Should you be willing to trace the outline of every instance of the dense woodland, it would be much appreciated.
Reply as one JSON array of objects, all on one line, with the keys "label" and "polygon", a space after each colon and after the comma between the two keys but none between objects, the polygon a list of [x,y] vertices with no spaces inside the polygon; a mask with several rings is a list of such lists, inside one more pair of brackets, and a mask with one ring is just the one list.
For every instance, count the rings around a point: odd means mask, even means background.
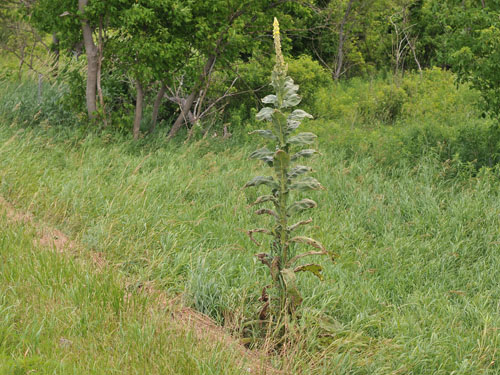
[{"label": "dense woodland", "polygon": [[167,374],[442,375],[500,375],[500,0],[0,0],[0,374]]}]

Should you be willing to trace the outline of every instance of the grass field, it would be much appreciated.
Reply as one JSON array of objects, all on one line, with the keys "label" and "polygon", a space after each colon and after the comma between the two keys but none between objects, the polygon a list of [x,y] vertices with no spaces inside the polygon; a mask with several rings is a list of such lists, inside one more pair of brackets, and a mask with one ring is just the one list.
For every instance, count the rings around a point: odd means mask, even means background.
[{"label": "grass field", "polygon": [[[167,329],[160,313],[146,319],[142,309],[124,310],[119,279],[125,277],[138,283],[149,282],[173,296],[183,292],[185,303],[212,317],[235,335],[241,333],[241,322],[256,315],[260,290],[268,282],[265,270],[252,257],[258,250],[242,231],[264,224],[247,208],[258,192],[241,190],[245,182],[262,170],[256,163],[248,161],[247,156],[254,147],[236,139],[201,141],[185,145],[163,142],[162,137],[138,144],[106,134],[81,136],[77,130],[55,131],[48,127],[32,130],[1,124],[0,129],[0,195],[20,208],[30,210],[37,218],[64,231],[90,251],[102,253],[112,267],[109,272],[94,276],[89,268],[33,248],[30,234],[21,227],[6,226],[0,235],[2,260],[0,350],[8,369],[42,363],[44,373],[64,373],[63,365],[75,373],[103,373],[112,367],[119,373],[154,373],[181,362],[179,373],[225,373],[216,367],[224,352],[194,349],[190,336],[174,335],[174,344],[169,340],[150,343],[156,329]],[[328,374],[500,374],[500,228],[499,169],[484,169],[477,175],[458,163],[440,163],[428,155],[413,166],[382,167],[367,156],[345,157],[343,150],[333,150],[326,144],[319,147],[325,152],[312,162],[316,176],[328,190],[309,195],[320,204],[313,214],[315,226],[308,231],[338,255],[336,263],[324,263],[326,280],[321,283],[307,275],[299,280],[304,297],[297,346],[284,360],[287,373]],[[80,350],[67,354],[57,343],[60,337],[71,339]],[[188,358],[167,355],[169,344],[195,354]],[[152,352],[160,356],[159,362],[149,360]],[[102,342],[113,342],[111,352]],[[88,363],[104,363],[103,368]]]},{"label": "grass field", "polygon": [[116,273],[114,267],[102,268],[97,273],[95,265],[83,256],[77,257],[53,251],[40,241],[40,228],[27,223],[8,220],[3,206],[0,210],[0,329],[0,375],[41,374],[212,374],[248,374],[245,358],[241,358],[236,350],[228,350],[228,346],[212,341],[200,340],[193,331],[173,321],[171,311],[160,304],[153,294],[129,292],[123,275]]}]

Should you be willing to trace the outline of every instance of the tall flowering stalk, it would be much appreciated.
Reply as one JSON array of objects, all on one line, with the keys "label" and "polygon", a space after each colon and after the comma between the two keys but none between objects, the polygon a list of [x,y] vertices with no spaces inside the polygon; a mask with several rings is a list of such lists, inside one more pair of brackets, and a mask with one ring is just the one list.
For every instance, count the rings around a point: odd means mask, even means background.
[{"label": "tall flowering stalk", "polygon": [[[306,198],[289,204],[290,193],[324,189],[322,185],[313,177],[303,177],[313,169],[297,163],[302,159],[313,156],[317,151],[313,149],[304,147],[315,143],[317,136],[309,132],[301,132],[294,135],[304,118],[313,118],[309,113],[299,109],[292,110],[288,109],[299,104],[302,98],[297,94],[299,87],[287,73],[287,69],[282,52],[278,19],[275,18],[273,35],[276,55],[276,63],[272,73],[271,85],[276,93],[263,98],[262,102],[271,106],[262,108],[256,117],[260,121],[269,122],[270,128],[251,132],[265,138],[272,144],[271,148],[263,147],[253,152],[250,157],[265,162],[273,171],[272,175],[255,177],[244,186],[247,187],[256,187],[264,185],[271,189],[270,194],[260,196],[252,205],[267,206],[256,211],[256,215],[270,215],[276,219],[271,229],[263,228],[252,229],[247,232],[250,237],[257,245],[262,245],[254,239],[255,232],[271,236],[269,253],[257,253],[258,259],[269,268],[272,281],[271,286],[263,288],[262,299],[264,303],[261,312],[261,320],[284,313],[293,313],[302,302],[302,298],[296,286],[296,274],[300,272],[311,272],[322,280],[322,267],[316,263],[300,264],[305,257],[316,255],[329,255],[322,244],[312,238],[292,235],[297,229],[312,222],[312,218],[289,225],[289,218],[294,214],[316,207],[316,202]],[[297,253],[295,244],[306,244],[317,250]]]}]

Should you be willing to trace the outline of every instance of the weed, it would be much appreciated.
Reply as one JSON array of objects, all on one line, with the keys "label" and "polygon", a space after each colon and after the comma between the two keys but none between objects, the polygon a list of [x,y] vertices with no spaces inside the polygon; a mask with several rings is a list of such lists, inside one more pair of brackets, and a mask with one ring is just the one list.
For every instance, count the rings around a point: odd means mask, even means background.
[{"label": "weed", "polygon": [[[302,119],[313,117],[307,112],[297,109],[290,113],[287,109],[296,106],[302,100],[297,93],[299,87],[287,74],[287,67],[282,56],[278,20],[274,19],[274,34],[276,57],[276,64],[272,74],[272,85],[276,94],[266,96],[262,101],[266,104],[271,104],[275,107],[264,107],[257,115],[257,119],[272,123],[271,129],[257,130],[252,132],[274,142],[275,152],[266,147],[255,151],[249,156],[263,161],[274,170],[274,176],[258,176],[247,183],[244,187],[258,187],[266,184],[271,190],[271,194],[258,197],[252,205],[262,205],[271,202],[275,209],[262,208],[256,211],[256,215],[269,215],[276,219],[272,229],[259,228],[248,231],[250,238],[260,246],[252,236],[257,233],[273,236],[269,253],[260,253],[255,256],[269,268],[273,286],[263,288],[261,300],[264,304],[259,315],[261,320],[268,319],[272,321],[284,313],[293,313],[302,302],[302,298],[296,285],[296,274],[300,272],[310,272],[322,279],[322,267],[317,264],[296,265],[298,261],[305,257],[315,255],[329,255],[323,245],[314,239],[302,236],[292,236],[292,232],[302,226],[310,223],[312,219],[301,221],[289,226],[289,216],[316,207],[316,202],[310,199],[303,199],[289,204],[289,197],[292,192],[319,190],[324,187],[313,177],[302,177],[313,169],[303,165],[291,165],[297,160],[314,155],[317,151],[313,149],[301,149],[291,153],[294,146],[310,145],[316,141],[316,134],[303,132],[293,135],[294,131],[300,126]],[[318,250],[296,254],[294,244],[307,244]]]}]

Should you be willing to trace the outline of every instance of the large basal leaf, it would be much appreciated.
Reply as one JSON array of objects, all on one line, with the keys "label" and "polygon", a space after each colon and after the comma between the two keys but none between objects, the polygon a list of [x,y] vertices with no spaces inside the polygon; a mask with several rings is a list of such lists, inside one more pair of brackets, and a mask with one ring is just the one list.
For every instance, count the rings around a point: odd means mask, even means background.
[{"label": "large basal leaf", "polygon": [[249,133],[250,134],[257,134],[264,138],[273,140],[277,140],[278,139],[276,135],[270,130],[265,130],[259,129],[261,130],[256,130]]},{"label": "large basal leaf", "polygon": [[281,270],[281,274],[286,288],[286,296],[290,303],[290,306],[293,312],[302,302],[302,298],[297,288],[296,281],[296,277],[295,273],[292,269],[286,268]]},{"label": "large basal leaf", "polygon": [[264,107],[258,112],[256,116],[257,120],[262,121],[264,120],[271,121],[273,113],[274,113],[275,109],[270,107]]},{"label": "large basal leaf", "polygon": [[301,200],[293,203],[287,208],[287,212],[289,215],[309,209],[311,209],[317,207],[317,206],[316,202],[310,199],[303,199]]},{"label": "large basal leaf", "polygon": [[300,236],[296,236],[298,237],[294,237],[288,241],[291,241],[289,242],[301,243],[309,245],[318,249],[322,251],[326,251],[323,245],[319,242],[318,241],[308,237]]},{"label": "large basal leaf", "polygon": [[300,109],[296,109],[288,116],[288,120],[299,120],[299,121],[305,118],[309,118],[311,119],[314,117],[305,111]]},{"label": "large basal leaf", "polygon": [[293,179],[299,176],[308,172],[312,171],[312,168],[307,166],[298,165],[298,166],[293,167],[288,173],[287,175],[289,179]]},{"label": "large basal leaf", "polygon": [[277,103],[277,96],[275,95],[268,95],[262,99],[262,102],[266,104],[271,104],[276,105]]},{"label": "large basal leaf", "polygon": [[316,276],[322,281],[324,280],[322,273],[321,273],[323,269],[320,265],[316,264],[305,264],[307,265],[302,265],[295,268],[294,271],[295,273],[302,272],[310,272],[314,274]]},{"label": "large basal leaf", "polygon": [[277,189],[278,187],[277,183],[275,182],[273,177],[271,176],[257,176],[247,183],[244,187],[244,188],[251,187],[257,187],[261,185],[266,185],[272,188],[273,189]]},{"label": "large basal leaf", "polygon": [[321,190],[325,188],[314,178],[310,177],[306,177],[302,179],[302,180],[294,182],[288,187],[292,190],[302,191],[317,190]]},{"label": "large basal leaf", "polygon": [[312,149],[305,149],[298,152],[291,156],[291,160],[293,161],[298,159],[301,157],[308,158],[312,156],[317,153],[318,153],[316,150]]},{"label": "large basal leaf", "polygon": [[288,143],[293,144],[300,144],[305,145],[314,143],[317,138],[317,136],[313,133],[308,132],[304,132],[296,135],[288,139]]},{"label": "large basal leaf", "polygon": [[287,171],[290,163],[290,159],[289,154],[282,150],[278,150],[274,155],[274,167],[279,181],[278,183],[286,181],[287,177]]}]

